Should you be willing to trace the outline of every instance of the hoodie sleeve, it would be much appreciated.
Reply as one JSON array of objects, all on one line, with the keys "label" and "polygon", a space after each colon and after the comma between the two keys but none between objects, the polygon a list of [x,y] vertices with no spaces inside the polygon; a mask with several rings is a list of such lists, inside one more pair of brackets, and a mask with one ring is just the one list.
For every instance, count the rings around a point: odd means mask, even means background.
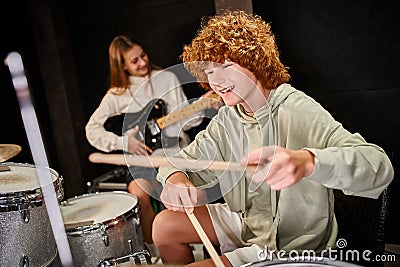
[{"label": "hoodie sleeve", "polygon": [[315,167],[313,173],[307,178],[320,183],[329,188],[338,189],[342,190],[346,194],[374,198],[378,198],[381,192],[389,185],[393,178],[394,172],[392,165],[388,157],[382,148],[374,144],[368,142],[358,133],[353,134],[346,130],[339,122],[335,121],[331,115],[316,102],[303,94],[298,94],[292,103],[292,107],[289,112],[285,112],[288,119],[287,122],[291,125],[288,131],[292,136],[295,130],[296,136],[301,141],[296,144],[303,144],[302,147],[295,147],[295,149],[307,149],[315,155],[316,161]]},{"label": "hoodie sleeve", "polygon": [[314,172],[309,178],[322,184],[329,188],[340,189],[346,194],[374,198],[378,198],[382,191],[389,185],[393,178],[394,174],[392,165],[388,157],[383,150],[383,149],[373,144],[368,143],[358,134],[350,134],[341,127],[332,134],[331,138],[332,146],[323,149],[305,148],[315,155],[316,161]]}]

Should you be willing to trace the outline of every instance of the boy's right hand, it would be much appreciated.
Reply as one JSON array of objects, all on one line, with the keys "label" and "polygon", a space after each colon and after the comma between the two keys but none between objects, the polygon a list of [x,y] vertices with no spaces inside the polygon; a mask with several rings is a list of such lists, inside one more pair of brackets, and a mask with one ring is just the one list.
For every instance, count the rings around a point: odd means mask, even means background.
[{"label": "boy's right hand", "polygon": [[197,202],[197,190],[195,186],[187,179],[186,175],[181,172],[174,172],[168,179],[164,187],[160,197],[162,201],[166,208],[170,210],[183,212],[192,213]]}]

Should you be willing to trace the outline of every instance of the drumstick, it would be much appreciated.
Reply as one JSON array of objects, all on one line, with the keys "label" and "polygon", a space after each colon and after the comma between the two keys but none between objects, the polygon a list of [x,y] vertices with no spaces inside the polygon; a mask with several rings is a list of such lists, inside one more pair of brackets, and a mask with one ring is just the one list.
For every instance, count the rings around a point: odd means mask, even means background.
[{"label": "drumstick", "polygon": [[221,259],[214,248],[208,237],[196,217],[193,213],[186,212],[186,213],[195,229],[200,238],[202,242],[205,246],[213,261],[216,266],[217,267],[224,267],[224,265]]},{"label": "drumstick", "polygon": [[104,163],[116,165],[120,165],[137,166],[159,168],[159,167],[170,166],[182,169],[189,170],[201,170],[206,169],[217,170],[226,171],[224,170],[235,171],[245,171],[254,172],[257,166],[244,166],[239,163],[233,162],[218,161],[206,160],[194,160],[170,157],[154,156],[141,156],[135,155],[113,154],[107,154],[96,152],[89,155],[89,160],[94,163]]}]

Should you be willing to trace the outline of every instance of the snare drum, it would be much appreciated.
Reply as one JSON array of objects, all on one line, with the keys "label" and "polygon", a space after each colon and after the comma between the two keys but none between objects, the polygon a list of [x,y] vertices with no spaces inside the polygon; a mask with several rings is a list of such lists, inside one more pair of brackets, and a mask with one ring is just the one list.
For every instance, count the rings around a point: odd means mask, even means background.
[{"label": "snare drum", "polygon": [[[7,163],[0,164],[0,252],[0,266],[49,266],[53,264],[58,257],[56,245],[49,218],[43,197],[37,173],[37,169],[35,165],[16,163]],[[63,179],[54,170],[47,168],[52,178],[52,182],[55,189],[58,201],[61,202],[64,195],[62,187]]]},{"label": "snare drum", "polygon": [[86,194],[65,200],[61,204],[61,212],[64,222],[74,262],[76,266],[96,266],[105,259],[112,258],[117,258],[131,254],[132,252],[145,250],[139,217],[140,213],[138,200],[137,196],[122,191],[120,192],[105,192]]}]

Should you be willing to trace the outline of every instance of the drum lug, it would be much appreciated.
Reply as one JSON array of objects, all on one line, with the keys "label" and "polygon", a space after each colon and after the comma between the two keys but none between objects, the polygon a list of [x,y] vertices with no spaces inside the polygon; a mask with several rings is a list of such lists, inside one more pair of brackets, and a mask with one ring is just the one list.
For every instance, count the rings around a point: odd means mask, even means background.
[{"label": "drum lug", "polygon": [[21,257],[19,266],[22,267],[29,267],[29,260],[27,256],[26,255],[22,255]]},{"label": "drum lug", "polygon": [[110,245],[109,244],[109,236],[107,234],[103,234],[102,237],[103,242],[105,245],[106,246]]},{"label": "drum lug", "polygon": [[115,258],[111,257],[112,258],[108,258],[101,261],[100,262],[98,265],[98,267],[102,267],[117,266],[117,264]]},{"label": "drum lug", "polygon": [[140,206],[136,206],[134,209],[133,216],[134,222],[137,224],[135,225],[139,225],[141,224],[140,219]]},{"label": "drum lug", "polygon": [[104,242],[105,246],[108,246],[109,244],[109,237],[106,232],[107,226],[103,224],[101,224],[100,228],[103,233],[102,236],[103,244]]},{"label": "drum lug", "polygon": [[148,259],[149,258],[144,255],[146,254],[139,254],[138,257],[140,264],[141,265],[145,265],[149,263]]},{"label": "drum lug", "polygon": [[64,190],[62,186],[63,182],[64,184],[64,180],[63,176],[59,176],[59,186],[60,186],[58,194],[57,192],[57,197],[60,202],[61,202],[64,197]]},{"label": "drum lug", "polygon": [[60,203],[64,197],[64,189],[62,188],[61,187],[57,193],[57,198]]},{"label": "drum lug", "polygon": [[30,219],[30,213],[28,209],[23,210],[21,212],[21,216],[24,223],[28,223]]}]

